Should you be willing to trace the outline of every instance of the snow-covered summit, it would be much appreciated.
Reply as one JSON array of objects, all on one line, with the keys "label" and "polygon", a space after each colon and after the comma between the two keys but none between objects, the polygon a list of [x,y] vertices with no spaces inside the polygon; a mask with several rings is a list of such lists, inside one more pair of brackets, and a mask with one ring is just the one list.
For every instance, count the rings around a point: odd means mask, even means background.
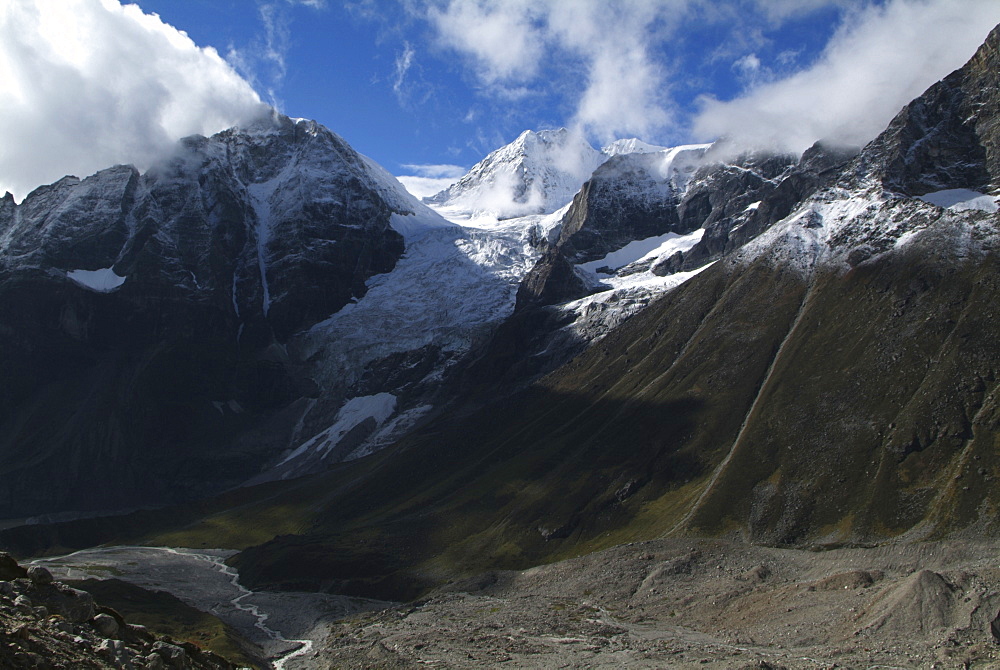
[{"label": "snow-covered summit", "polygon": [[458,219],[483,218],[507,219],[530,214],[548,214],[566,204],[595,169],[605,160],[606,156],[592,147],[583,136],[565,129],[557,130],[525,131],[512,143],[498,149],[474,166],[464,177],[447,189],[425,200],[450,217]]}]

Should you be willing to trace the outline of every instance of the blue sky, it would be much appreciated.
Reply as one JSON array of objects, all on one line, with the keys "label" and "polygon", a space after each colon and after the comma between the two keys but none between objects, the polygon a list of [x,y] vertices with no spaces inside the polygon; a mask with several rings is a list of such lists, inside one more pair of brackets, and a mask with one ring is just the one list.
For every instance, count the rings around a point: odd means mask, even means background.
[{"label": "blue sky", "polygon": [[83,176],[115,162],[133,162],[143,168],[178,137],[196,132],[207,134],[239,122],[261,99],[289,115],[315,118],[395,174],[453,177],[524,130],[568,126],[583,131],[596,146],[618,137],[636,137],[662,145],[707,141],[726,134],[745,145],[800,151],[821,137],[856,144],[872,138],[904,103],[966,60],[1000,18],[1000,2],[990,0],[486,0],[137,0],[138,6],[122,6],[118,0],[6,0],[0,8],[0,191],[8,187],[19,199],[31,188],[71,172]]},{"label": "blue sky", "polygon": [[[502,88],[479,77],[474,60],[441,40],[432,25],[406,10],[403,2],[335,3],[254,2],[230,0],[138,0],[139,6],[189,34],[199,46],[213,46],[251,80],[265,101],[275,103],[285,114],[314,118],[345,137],[354,146],[397,173],[406,165],[456,163],[467,167],[524,130],[571,126],[579,97],[586,83],[586,63],[573,55],[550,49],[539,72],[523,81],[515,77]],[[709,94],[729,100],[750,85],[752,75],[733,63],[752,54],[781,72],[803,67],[814,61],[835,30],[844,11],[836,5],[826,5],[768,25],[764,12],[757,15],[759,36],[746,36],[743,45],[733,40],[733,30],[745,31],[726,20],[687,20],[685,30],[653,46],[653,60],[684,73],[670,78],[672,98],[684,118],[696,108],[698,96]],[[680,124],[649,128],[643,140],[674,144],[691,140],[683,117]],[[266,56],[269,48],[281,54],[282,68]],[[590,138],[597,144],[612,137],[599,131]],[[639,123],[613,135],[644,130]],[[650,33],[662,28],[651,24]]]}]

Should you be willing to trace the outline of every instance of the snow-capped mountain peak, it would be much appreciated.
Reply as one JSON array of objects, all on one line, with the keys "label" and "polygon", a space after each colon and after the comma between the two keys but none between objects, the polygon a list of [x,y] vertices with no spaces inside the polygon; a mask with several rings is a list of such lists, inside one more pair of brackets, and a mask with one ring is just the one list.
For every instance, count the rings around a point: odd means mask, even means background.
[{"label": "snow-capped mountain peak", "polygon": [[569,202],[582,184],[607,157],[592,147],[583,136],[563,128],[558,130],[526,131],[511,143],[494,151],[476,165],[459,181],[447,189],[424,200],[452,219],[492,218],[505,219],[532,214],[549,214]]}]

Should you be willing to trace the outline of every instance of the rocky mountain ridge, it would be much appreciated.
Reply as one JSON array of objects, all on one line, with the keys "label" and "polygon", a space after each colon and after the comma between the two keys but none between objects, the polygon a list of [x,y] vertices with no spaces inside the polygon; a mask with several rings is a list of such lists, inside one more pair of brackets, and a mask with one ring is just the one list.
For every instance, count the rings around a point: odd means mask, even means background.
[{"label": "rocky mountain ridge", "polygon": [[[567,131],[527,132],[468,176],[509,169],[546,185],[545,209],[574,191],[580,175],[602,164],[593,183],[617,194],[601,207],[593,195],[567,210],[482,225],[449,223],[416,201],[390,175],[314,122],[274,117],[208,138],[188,137],[171,156],[144,174],[122,165],[81,180],[70,177],[31,193],[20,206],[7,197],[0,207],[0,266],[7,297],[0,301],[8,322],[21,324],[6,332],[7,414],[0,413],[0,459],[9,474],[4,516],[104,510],[183,500],[234,485],[300,476],[386,446],[448,407],[494,355],[501,326],[538,279],[522,280],[549,246],[559,251],[574,234],[579,262],[676,228],[654,222],[630,227],[608,214],[621,206],[655,211],[663,197],[672,202],[692,178],[706,147],[661,148],[624,140],[599,153]],[[535,344],[514,355],[522,361],[548,349],[545,364],[515,365],[521,387],[637,312],[664,287],[624,288],[625,301],[597,301],[533,322]],[[572,288],[550,302],[566,302],[605,287],[592,276],[579,286],[581,271],[566,265]],[[82,481],[70,473],[88,473],[81,480],[98,483],[96,496],[80,483],[60,488],[54,499],[35,480]],[[140,484],[156,472],[154,487]]]}]

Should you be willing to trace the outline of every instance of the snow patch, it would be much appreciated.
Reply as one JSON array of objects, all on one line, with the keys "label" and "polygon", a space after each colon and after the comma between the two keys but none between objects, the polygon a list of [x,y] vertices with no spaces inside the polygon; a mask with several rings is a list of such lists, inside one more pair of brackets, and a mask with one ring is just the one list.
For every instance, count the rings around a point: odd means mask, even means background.
[{"label": "snow patch", "polygon": [[994,213],[1000,211],[999,198],[968,189],[948,189],[925,194],[917,197],[924,202],[955,211],[978,210]]},{"label": "snow patch", "polygon": [[106,293],[112,292],[124,284],[126,277],[118,276],[111,267],[97,270],[74,270],[66,272],[66,276],[78,284],[84,287],[97,292]]},{"label": "snow patch", "polygon": [[654,275],[649,270],[619,277],[601,278],[603,284],[612,288],[558,306],[558,309],[574,314],[573,322],[561,329],[573,339],[594,342],[604,337],[609,331],[644,309],[651,301],[676,288],[712,265],[709,263],[695,270],[676,273],[662,277]]},{"label": "snow patch", "polygon": [[396,440],[398,436],[407,432],[415,425],[417,421],[433,409],[433,405],[425,404],[401,413],[394,417],[379,428],[368,439],[365,443],[345,457],[345,461],[355,460],[371,454],[390,444]]},{"label": "snow patch", "polygon": [[358,397],[351,399],[341,407],[334,424],[306,441],[280,462],[279,467],[304,455],[315,453],[321,459],[329,453],[347,433],[369,418],[373,418],[377,425],[382,425],[396,410],[396,397],[388,393],[380,393],[375,395]]},{"label": "snow patch", "polygon": [[704,229],[699,229],[689,234],[683,236],[676,233],[669,233],[631,242],[624,247],[607,255],[601,259],[581,264],[577,266],[590,272],[598,272],[598,269],[606,267],[614,270],[635,262],[652,258],[668,257],[679,251],[687,251],[698,243],[704,235]]}]

